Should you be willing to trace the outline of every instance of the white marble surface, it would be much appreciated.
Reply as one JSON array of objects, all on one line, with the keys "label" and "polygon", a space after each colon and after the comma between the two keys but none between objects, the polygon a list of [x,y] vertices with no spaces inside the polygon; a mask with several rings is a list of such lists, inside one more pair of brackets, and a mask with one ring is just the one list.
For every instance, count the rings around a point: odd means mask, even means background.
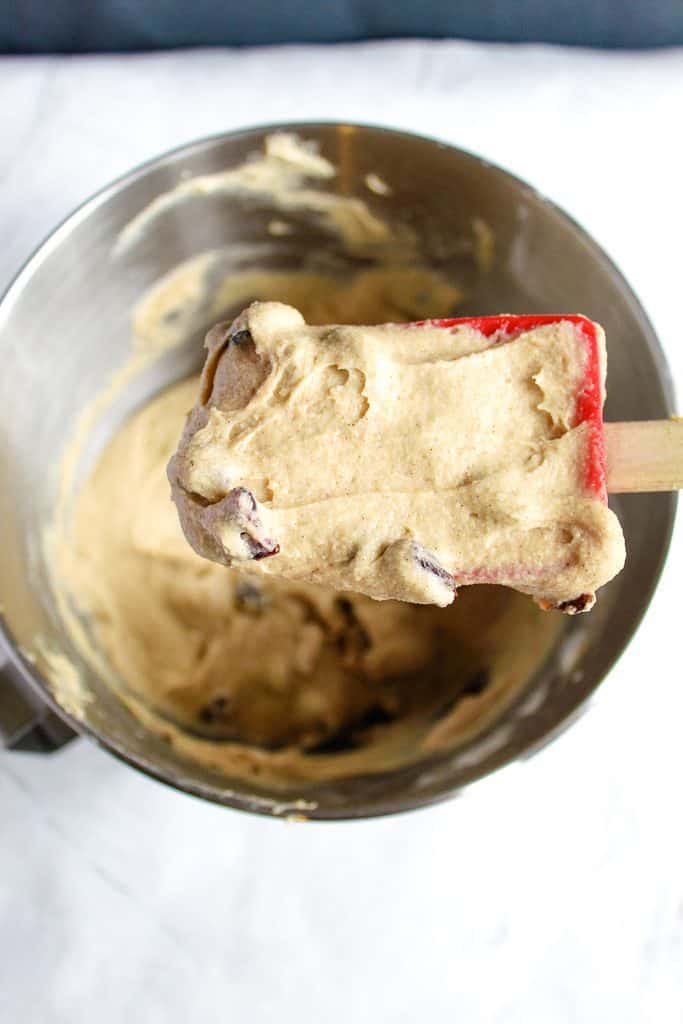
[{"label": "white marble surface", "polygon": [[[0,1021],[45,1024],[316,1021],[541,1024],[679,1023],[683,1017],[683,825],[681,816],[683,684],[679,663],[683,546],[679,527],[665,576],[644,625],[609,679],[595,708],[542,756],[484,782],[466,799],[403,817],[349,825],[295,825],[250,818],[179,795],[137,774],[82,740],[52,757],[0,753]],[[0,60],[0,285],[59,219],[90,192],[141,160],[193,137],[251,123],[288,119],[359,119],[432,133],[505,164],[571,211],[612,254],[646,304],[683,388],[681,301],[683,51],[637,55],[407,41],[369,46],[179,54],[139,58]]]}]

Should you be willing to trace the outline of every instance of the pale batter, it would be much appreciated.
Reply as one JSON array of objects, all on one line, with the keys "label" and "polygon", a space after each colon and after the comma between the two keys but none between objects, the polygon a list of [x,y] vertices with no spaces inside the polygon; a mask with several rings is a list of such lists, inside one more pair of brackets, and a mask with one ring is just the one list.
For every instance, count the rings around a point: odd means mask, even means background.
[{"label": "pale batter", "polygon": [[[307,584],[242,575],[198,557],[184,540],[170,496],[164,467],[177,441],[178,429],[199,388],[197,378],[177,384],[134,415],[109,445],[78,497],[69,541],[57,546],[57,571],[90,620],[98,651],[104,654],[124,697],[144,721],[187,755],[232,773],[256,773],[271,784],[382,769],[417,758],[424,749],[456,743],[478,728],[519,690],[548,650],[556,634],[561,616],[546,616],[522,597],[500,588],[470,588],[453,608],[441,609],[373,599]],[[366,317],[373,299],[378,320],[393,304],[386,278],[373,271],[346,282],[303,276],[292,278],[292,291],[311,313],[323,319],[344,300],[348,314]],[[161,287],[137,316],[138,331],[165,324]],[[445,312],[437,297],[452,298],[438,278],[422,275],[421,296],[430,291],[433,310]],[[168,304],[189,290],[180,288],[166,292]]]},{"label": "pale batter", "polygon": [[[453,608],[441,610],[336,593],[321,587],[244,576],[199,558],[185,543],[169,498],[164,466],[175,442],[178,422],[191,401],[198,382],[193,378],[164,393],[133,417],[111,443],[80,495],[75,517],[73,546],[61,551],[60,568],[91,618],[96,640],[129,692],[166,719],[202,736],[236,739],[273,750],[293,745],[320,753],[307,759],[289,749],[280,758],[281,771],[303,777],[333,772],[333,750],[349,751],[336,771],[349,770],[349,756],[362,763],[368,738],[385,733],[389,751],[369,755],[400,759],[418,754],[418,737],[426,742],[441,713],[452,714],[457,694],[467,694],[456,711],[465,732],[515,691],[547,648],[558,626],[521,597],[499,588],[472,588]],[[242,753],[198,741],[192,751],[219,762],[263,769],[263,757],[247,757]],[[392,740],[391,723],[399,723]]]},{"label": "pale batter", "polygon": [[[133,314],[134,351],[131,359],[86,412],[63,467],[63,496],[47,540],[59,606],[80,654],[112,685],[144,725],[186,757],[232,776],[255,778],[275,789],[303,781],[382,771],[413,761],[436,749],[450,749],[483,727],[529,680],[555,642],[562,616],[544,614],[522,597],[498,587],[470,588],[451,609],[370,600],[305,583],[283,582],[239,574],[198,557],[185,542],[170,498],[165,468],[198,388],[196,378],[180,383],[151,400],[125,423],[101,456],[70,508],[69,496],[83,447],[98,417],[137,373],[220,317],[256,298],[296,304],[313,324],[343,319],[362,323],[450,315],[462,295],[458,287],[422,266],[372,265],[357,274],[335,277],[322,273],[227,269],[226,254],[205,252],[167,275],[141,300]],[[308,173],[326,178],[328,170],[309,149],[303,158],[290,138],[272,145],[262,164],[212,184],[226,189],[265,188],[281,210],[305,209],[300,193]],[[371,248],[392,232],[378,227],[362,203],[335,205],[315,198],[313,208],[339,232],[350,250]],[[135,221],[120,242],[129,246],[176,197],[169,196]],[[61,674],[52,676],[59,699]]]},{"label": "pale batter", "polygon": [[239,739],[273,749],[292,743],[314,750],[334,738],[337,745],[353,746],[355,732],[415,713],[424,722],[462,688],[482,686],[482,672],[493,684],[504,666],[496,666],[491,644],[507,628],[520,628],[520,617],[534,623],[535,611],[501,590],[472,592],[460,607],[446,611],[335,593],[322,587],[248,577],[202,560],[185,543],[169,498],[164,464],[173,446],[179,420],[190,403],[198,381],[190,379],[160,396],[132,418],[110,445],[81,494],[74,523],[76,542],[63,566],[91,616],[97,637],[121,678],[152,707],[198,734]]},{"label": "pale batter", "polygon": [[[543,603],[574,611],[591,605],[596,591],[624,566],[624,540],[618,520],[606,503],[583,484],[592,424],[574,417],[589,357],[583,323],[567,319],[527,329],[516,337],[489,337],[468,322],[454,325],[309,326],[299,311],[282,303],[253,303],[232,323],[216,327],[207,337],[208,354],[198,397],[168,474],[184,531],[195,550],[209,559],[264,575],[319,583],[373,597],[444,606],[452,602],[457,585],[482,582],[510,585]],[[596,372],[604,395],[604,334],[596,327]]]}]

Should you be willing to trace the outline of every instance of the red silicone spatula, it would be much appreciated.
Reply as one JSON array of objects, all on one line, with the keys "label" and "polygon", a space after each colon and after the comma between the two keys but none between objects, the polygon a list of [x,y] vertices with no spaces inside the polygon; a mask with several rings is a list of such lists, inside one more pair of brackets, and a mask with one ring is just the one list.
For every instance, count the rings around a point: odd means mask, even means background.
[{"label": "red silicone spatula", "polygon": [[585,482],[588,490],[605,501],[608,493],[668,491],[683,489],[683,418],[675,417],[668,420],[603,423],[602,413],[600,355],[595,323],[582,315],[531,314],[527,315],[500,315],[470,318],[455,318],[420,321],[414,327],[426,323],[446,329],[466,325],[495,341],[507,341],[524,332],[543,325],[567,321],[577,325],[586,344],[587,356],[584,383],[577,396],[576,425],[590,423]]}]

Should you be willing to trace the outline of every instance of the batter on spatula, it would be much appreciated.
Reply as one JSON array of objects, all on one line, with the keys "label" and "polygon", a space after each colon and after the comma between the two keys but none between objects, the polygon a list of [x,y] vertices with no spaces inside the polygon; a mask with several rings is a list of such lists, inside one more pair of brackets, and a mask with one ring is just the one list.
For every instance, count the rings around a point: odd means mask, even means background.
[{"label": "batter on spatula", "polygon": [[543,606],[574,612],[591,608],[596,590],[622,569],[625,555],[621,527],[606,503],[602,417],[606,361],[603,329],[581,316],[492,317],[374,326],[308,326],[297,309],[278,303],[253,303],[231,324],[220,324],[209,333],[200,394],[167,472],[186,537],[199,554],[232,567],[359,592],[375,598],[445,606],[453,600],[458,585],[500,583],[532,596]]}]

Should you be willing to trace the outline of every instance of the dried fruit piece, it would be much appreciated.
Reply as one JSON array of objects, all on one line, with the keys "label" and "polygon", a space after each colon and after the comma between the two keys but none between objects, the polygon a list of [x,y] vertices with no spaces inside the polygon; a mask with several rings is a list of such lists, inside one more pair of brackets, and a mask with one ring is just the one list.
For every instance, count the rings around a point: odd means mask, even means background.
[{"label": "dried fruit piece", "polygon": [[377,563],[375,574],[382,586],[390,593],[400,593],[405,600],[417,603],[432,603],[444,607],[453,601],[456,590],[455,579],[439,562],[434,554],[413,539],[402,538],[388,546]]},{"label": "dried fruit piece", "polygon": [[209,531],[213,533],[221,544],[229,564],[233,561],[257,560],[277,554],[280,549],[278,544],[268,537],[258,509],[256,500],[252,492],[242,486],[232,489],[226,497],[203,510],[203,520]]},{"label": "dried fruit piece", "polygon": [[596,597],[594,593],[584,593],[576,598],[557,603],[544,599],[540,599],[536,602],[544,610],[557,610],[567,614],[573,615],[591,610],[595,603]]},{"label": "dried fruit piece", "polygon": [[254,615],[260,615],[270,603],[270,597],[261,586],[251,580],[241,580],[237,585],[235,591],[235,604],[238,610]]},{"label": "dried fruit piece", "polygon": [[229,336],[229,342],[237,346],[244,345],[252,341],[251,332],[247,329],[239,329],[237,330],[232,330]]}]

